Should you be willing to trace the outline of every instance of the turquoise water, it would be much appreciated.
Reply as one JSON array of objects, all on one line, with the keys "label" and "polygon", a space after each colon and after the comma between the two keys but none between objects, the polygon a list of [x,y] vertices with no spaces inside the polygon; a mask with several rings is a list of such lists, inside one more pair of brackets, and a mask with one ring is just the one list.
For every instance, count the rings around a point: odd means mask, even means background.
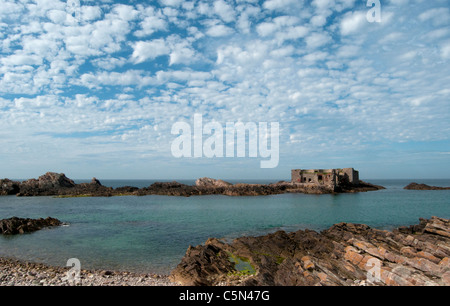
[{"label": "turquoise water", "polygon": [[[364,223],[376,228],[391,229],[403,225],[417,224],[420,217],[427,218],[434,216],[450,218],[450,191],[409,191],[401,189],[413,180],[371,180],[371,182],[385,186],[386,190],[355,194],[321,195],[289,194],[260,197],[230,197],[224,196],[174,197],[159,196],[98,198],[73,198],[61,199],[50,197],[19,198],[14,196],[0,197],[0,219],[16,217],[37,218],[51,216],[66,222],[68,226],[42,230],[31,234],[11,237],[0,236],[0,256],[17,258],[60,266],[64,266],[69,258],[78,258],[85,269],[109,269],[166,274],[178,264],[189,245],[201,244],[211,237],[230,239],[247,235],[260,235],[279,230],[293,231],[308,228],[320,231],[340,222]],[[103,185],[116,186],[133,185],[138,187],[149,186],[150,181],[103,181]],[[418,182],[439,186],[450,186],[450,180],[418,180]]]}]

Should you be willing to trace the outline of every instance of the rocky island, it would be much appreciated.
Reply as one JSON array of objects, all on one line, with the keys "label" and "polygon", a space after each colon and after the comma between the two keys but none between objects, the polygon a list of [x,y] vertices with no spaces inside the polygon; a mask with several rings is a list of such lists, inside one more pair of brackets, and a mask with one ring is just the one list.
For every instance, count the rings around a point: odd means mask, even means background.
[{"label": "rocky island", "polygon": [[450,187],[443,187],[431,186],[424,184],[419,184],[414,182],[412,183],[403,188],[406,190],[450,190]]},{"label": "rocky island", "polygon": [[337,224],[319,233],[311,230],[301,230],[290,234],[282,231],[259,237],[240,237],[229,243],[211,237],[204,245],[189,247],[180,264],[172,271],[170,279],[178,284],[187,285],[205,285],[209,286],[224,285],[259,286],[352,286],[356,285],[399,286],[450,285],[450,220],[433,217],[429,219],[420,219],[420,224],[407,227],[401,227],[392,231],[373,229],[366,225],[345,223]]},{"label": "rocky island", "polygon": [[42,218],[38,219],[21,218],[13,217],[12,218],[0,220],[0,234],[7,235],[13,235],[20,234],[29,233],[40,230],[47,227],[53,227],[62,225],[61,221],[57,219],[49,217],[45,219]]},{"label": "rocky island", "polygon": [[198,179],[194,185],[188,185],[175,182],[157,182],[145,188],[140,188],[129,186],[114,188],[103,186],[100,181],[95,178],[89,183],[85,183],[77,184],[63,174],[49,172],[36,179],[31,179],[21,182],[4,179],[0,180],[0,195],[33,196],[85,197],[103,197],[132,195],[136,196],[155,195],[180,196],[218,195],[237,196],[255,196],[291,193],[325,194],[336,193],[364,192],[384,189],[384,187],[375,185],[358,180],[356,181],[349,181],[344,175],[339,182],[336,180],[332,185],[326,180],[328,176],[323,175],[324,179],[317,179],[323,176],[320,174],[315,174],[316,180],[307,182],[285,181],[269,184],[233,184],[220,180],[205,178]]}]

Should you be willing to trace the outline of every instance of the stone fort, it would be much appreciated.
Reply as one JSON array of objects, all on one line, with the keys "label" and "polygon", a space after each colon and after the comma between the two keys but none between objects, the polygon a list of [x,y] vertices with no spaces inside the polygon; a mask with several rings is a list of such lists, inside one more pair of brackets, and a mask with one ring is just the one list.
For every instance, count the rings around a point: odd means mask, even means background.
[{"label": "stone fort", "polygon": [[359,172],[351,168],[346,168],[342,169],[327,169],[329,170],[320,169],[304,170],[300,169],[292,170],[291,173],[291,182],[297,184],[308,184],[321,185],[335,189],[334,188],[345,185],[351,184],[355,185],[359,184]]}]

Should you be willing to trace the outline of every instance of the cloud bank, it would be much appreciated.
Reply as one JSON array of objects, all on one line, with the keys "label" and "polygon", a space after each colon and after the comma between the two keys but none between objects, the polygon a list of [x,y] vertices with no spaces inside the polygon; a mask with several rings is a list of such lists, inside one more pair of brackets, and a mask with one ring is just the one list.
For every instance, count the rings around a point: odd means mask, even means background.
[{"label": "cloud bank", "polygon": [[[264,1],[248,0],[185,1],[173,0],[119,2],[103,1],[81,1],[79,7],[71,8],[66,1],[24,0],[18,1],[0,0],[0,145],[0,176],[22,178],[37,176],[48,170],[61,171],[74,178],[86,178],[94,175],[106,178],[192,178],[200,176],[227,178],[289,178],[290,168],[308,168],[357,167],[365,177],[448,177],[450,142],[450,75],[450,13],[447,1],[381,1],[381,23],[368,23],[366,15],[369,8],[364,1],[344,0],[268,0]],[[178,121],[190,122],[195,113],[202,114],[205,120],[221,122],[280,122],[280,165],[277,169],[261,170],[256,159],[176,159],[171,155],[172,125]]]}]

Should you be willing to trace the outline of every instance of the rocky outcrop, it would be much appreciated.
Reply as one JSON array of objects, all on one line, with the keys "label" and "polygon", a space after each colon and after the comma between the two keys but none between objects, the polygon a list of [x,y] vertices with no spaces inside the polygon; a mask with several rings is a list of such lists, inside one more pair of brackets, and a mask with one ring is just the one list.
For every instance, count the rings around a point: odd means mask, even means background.
[{"label": "rocky outcrop", "polygon": [[184,285],[205,286],[216,284],[221,280],[225,280],[231,271],[234,271],[234,264],[229,259],[228,253],[219,245],[215,245],[212,243],[207,243],[205,246],[189,247],[183,260],[170,277],[171,281]]},{"label": "rocky outcrop", "polygon": [[175,182],[157,182],[146,188],[139,188],[128,186],[114,188],[103,186],[99,180],[94,177],[90,183],[75,184],[74,181],[68,178],[63,174],[50,172],[36,179],[32,179],[22,182],[14,182],[7,179],[0,180],[0,195],[39,196],[80,197],[80,196],[101,197],[132,195],[140,196],[151,195],[184,196],[215,195],[240,196],[258,196],[288,193],[326,194],[338,192],[359,192],[382,189],[384,187],[363,183],[356,185],[347,185],[337,190],[331,190],[325,186],[313,184],[297,184],[284,181],[272,184],[233,184],[220,180],[209,178],[199,178],[193,186]]},{"label": "rocky outcrop", "polygon": [[21,188],[38,188],[42,189],[61,188],[70,188],[75,187],[75,182],[65,176],[65,174],[61,174],[49,172],[36,179],[32,179],[25,181],[21,184]]},{"label": "rocky outcrop", "polygon": [[153,184],[147,188],[143,188],[137,191],[137,195],[157,195],[180,196],[190,196],[199,195],[198,191],[195,187],[179,183],[174,181],[175,182],[157,182]]},{"label": "rocky outcrop", "polygon": [[70,189],[75,187],[76,185],[72,180],[68,178],[63,174],[49,172],[36,179],[30,179],[21,183],[19,187],[20,187],[20,191],[17,195],[24,196],[49,195],[59,194],[61,190],[65,190]]},{"label": "rocky outcrop", "polygon": [[16,195],[20,190],[20,182],[10,181],[12,180],[7,179],[3,179],[1,180],[0,181],[0,195],[4,196],[9,195]]},{"label": "rocky outcrop", "polygon": [[358,184],[349,184],[341,186],[339,191],[347,193],[364,192],[380,190],[386,189],[382,186],[373,184],[366,182],[360,180]]},{"label": "rocky outcrop", "polygon": [[114,191],[113,188],[103,186],[100,181],[95,178],[94,177],[90,183],[75,184],[74,181],[68,178],[64,174],[52,173],[50,172],[36,179],[32,179],[22,182],[19,186],[20,191],[16,194],[19,196],[57,196],[66,197],[89,196],[103,196],[105,197],[114,195]]},{"label": "rocky outcrop", "polygon": [[419,184],[414,182],[412,183],[411,183],[405,187],[404,188],[404,189],[409,190],[450,190],[450,187],[441,187],[431,186],[424,184]]},{"label": "rocky outcrop", "polygon": [[58,194],[61,196],[97,196],[108,197],[112,196],[116,194],[113,188],[103,186],[99,180],[95,178],[93,178],[90,183],[83,183],[75,185],[73,189],[67,190],[63,190]]},{"label": "rocky outcrop", "polygon": [[197,187],[206,188],[224,188],[232,186],[232,184],[228,182],[226,182],[222,180],[218,180],[210,178],[208,178],[204,177],[206,178],[201,178],[197,180],[195,184]]},{"label": "rocky outcrop", "polygon": [[326,230],[319,233],[314,231],[307,230],[288,233],[281,231],[260,237],[243,237],[235,239],[232,243],[226,243],[216,239],[209,239],[206,244],[189,248],[181,262],[171,273],[170,279],[182,285],[305,286],[341,286],[364,285],[397,286],[450,285],[450,220],[433,217],[429,220],[421,219],[419,224],[390,231],[374,229],[366,225],[345,223],[337,224]]},{"label": "rocky outcrop", "polygon": [[0,233],[4,235],[12,235],[28,233],[34,232],[46,227],[60,226],[63,223],[57,219],[49,217],[45,219],[41,218],[42,219],[27,219],[12,217],[13,218],[0,220]]}]

